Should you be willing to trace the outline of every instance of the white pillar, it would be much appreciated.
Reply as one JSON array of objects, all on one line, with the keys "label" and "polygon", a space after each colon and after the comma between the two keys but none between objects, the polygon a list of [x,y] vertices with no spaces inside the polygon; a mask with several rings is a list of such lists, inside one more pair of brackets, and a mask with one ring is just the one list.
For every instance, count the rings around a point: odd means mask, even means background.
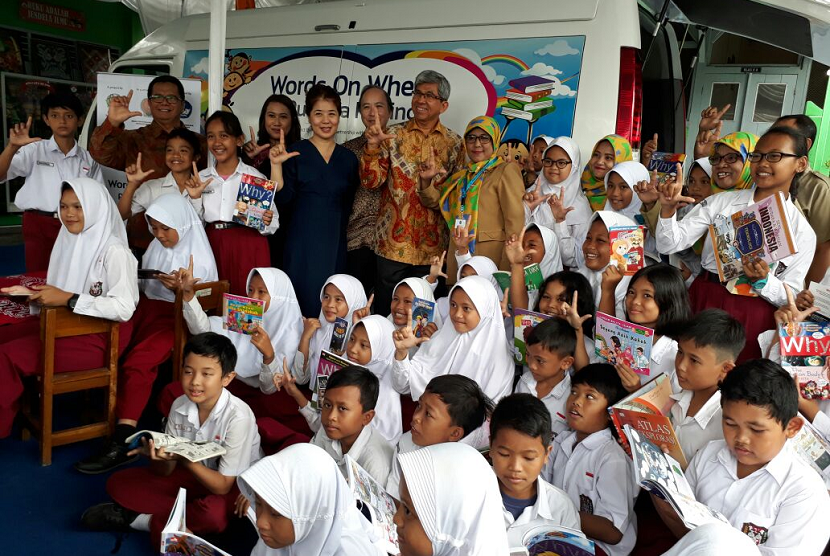
[{"label": "white pillar", "polygon": [[227,11],[226,0],[211,0],[209,47],[209,68],[208,72],[209,88],[209,103],[208,116],[217,110],[221,109],[224,73],[223,71],[224,63]]}]

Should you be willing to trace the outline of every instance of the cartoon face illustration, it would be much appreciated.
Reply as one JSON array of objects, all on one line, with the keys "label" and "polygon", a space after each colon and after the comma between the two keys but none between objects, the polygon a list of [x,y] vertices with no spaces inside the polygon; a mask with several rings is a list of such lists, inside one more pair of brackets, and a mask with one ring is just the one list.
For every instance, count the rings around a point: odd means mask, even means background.
[{"label": "cartoon face illustration", "polygon": [[250,68],[251,57],[248,54],[244,53],[238,53],[229,58],[227,69],[231,72],[237,72],[244,75]]},{"label": "cartoon face illustration", "polygon": [[231,72],[224,78],[223,85],[223,90],[224,88],[223,96],[227,96],[227,94],[233,91],[241,86],[246,82],[245,78],[242,73],[236,72]]},{"label": "cartoon face illustration", "polygon": [[643,246],[643,244],[642,237],[638,234],[634,234],[630,239],[631,246],[634,248],[638,248]]},{"label": "cartoon face illustration", "polygon": [[500,145],[497,152],[498,156],[504,160],[510,162],[516,162],[523,168],[527,162],[529,155],[529,151],[526,145],[521,141],[517,139],[511,139],[503,142]]}]

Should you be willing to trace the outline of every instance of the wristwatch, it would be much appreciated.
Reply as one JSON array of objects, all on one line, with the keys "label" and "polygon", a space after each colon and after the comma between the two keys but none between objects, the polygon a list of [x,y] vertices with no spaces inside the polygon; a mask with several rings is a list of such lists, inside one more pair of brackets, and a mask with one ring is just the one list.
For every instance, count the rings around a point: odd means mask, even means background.
[{"label": "wristwatch", "polygon": [[68,299],[67,305],[70,310],[74,311],[74,310],[79,299],[79,293],[78,295],[77,293],[72,295],[69,300]]}]

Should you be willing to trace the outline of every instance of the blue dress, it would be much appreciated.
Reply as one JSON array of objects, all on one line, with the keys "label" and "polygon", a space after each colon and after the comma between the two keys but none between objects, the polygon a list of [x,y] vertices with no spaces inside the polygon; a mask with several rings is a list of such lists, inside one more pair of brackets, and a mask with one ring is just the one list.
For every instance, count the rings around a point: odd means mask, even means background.
[{"label": "blue dress", "polygon": [[328,276],[346,271],[346,228],[356,190],[359,184],[359,163],[354,154],[340,145],[336,145],[327,163],[316,147],[308,140],[302,140],[289,147],[289,151],[299,152],[300,156],[294,157],[285,162],[283,169],[284,187],[275,196],[281,222],[285,222],[287,232],[283,263],[283,269],[292,281],[303,316],[317,318],[321,308],[320,291]]}]

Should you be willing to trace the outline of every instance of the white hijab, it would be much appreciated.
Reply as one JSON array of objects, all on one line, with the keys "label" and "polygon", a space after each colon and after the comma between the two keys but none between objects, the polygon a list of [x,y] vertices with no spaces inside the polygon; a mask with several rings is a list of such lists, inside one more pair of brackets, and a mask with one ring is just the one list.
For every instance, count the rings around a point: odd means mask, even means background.
[{"label": "white hijab", "polygon": [[[397,284],[393,290],[393,297],[395,292],[402,284],[406,284],[413,292],[416,297],[422,299],[433,302],[435,302],[434,292],[430,284],[424,278],[410,277],[402,280]],[[390,311],[390,313],[387,318],[390,322],[394,322],[394,318]],[[435,323],[440,327],[440,320]],[[435,317],[438,318],[437,310]]]},{"label": "white hijab", "polygon": [[[78,234],[73,234],[68,231],[61,217],[62,226],[52,250],[47,275],[47,283],[68,292],[77,294],[106,295],[110,285],[107,283],[103,260],[107,249],[113,245],[121,245],[125,250],[129,250],[125,226],[115,203],[104,185],[94,179],[82,177],[64,181],[62,185],[70,187],[76,194],[82,207],[84,218],[84,229]],[[92,292],[100,288],[100,292]],[[99,284],[99,288],[93,288]]]},{"label": "white hijab", "polygon": [[614,212],[633,220],[639,215],[642,203],[634,188],[639,181],[650,181],[650,176],[647,168],[639,162],[631,161],[625,161],[617,164],[606,174],[604,180],[606,191],[608,190],[608,181],[611,173],[617,173],[632,190],[632,198],[629,205],[618,211],[612,208],[610,200],[606,201],[604,211]]},{"label": "white hijab", "polygon": [[379,393],[372,424],[390,444],[396,445],[402,433],[402,419],[400,395],[394,390],[390,371],[394,360],[395,349],[393,337],[395,326],[387,319],[379,315],[370,315],[360,320],[366,330],[371,347],[371,359],[365,367],[379,378]]},{"label": "white hijab", "polygon": [[[246,291],[256,273],[261,277],[271,297],[267,311],[263,315],[262,326],[268,334],[275,353],[275,359],[281,371],[283,358],[292,361],[299,345],[303,329],[302,317],[298,302],[290,279],[282,270],[271,268],[254,268],[249,273],[246,284]],[[228,336],[236,348],[238,357],[236,369],[237,375],[241,378],[257,377],[262,369],[263,359],[262,353],[251,343],[251,337],[245,334],[223,331],[222,317],[210,317],[211,330]]]},{"label": "white hijab", "polygon": [[[585,266],[583,256],[582,265],[576,270],[581,274],[587,278],[594,293],[596,307],[599,308],[601,297],[601,286],[602,274],[610,262],[600,270],[594,271]],[[618,226],[635,226],[636,224],[633,220],[621,214],[610,211],[599,211],[594,214],[591,223],[599,217],[607,228]],[[623,276],[621,282],[617,285],[615,299],[618,300],[615,305],[619,304],[619,299],[624,297],[624,293],[620,297],[619,292],[626,292],[631,278],[631,276]],[[621,316],[618,318],[625,318]]]},{"label": "white hijab", "polygon": [[419,352],[412,359],[413,367],[410,374],[410,387],[413,400],[419,400],[429,381],[435,376],[446,374],[461,374],[477,382],[487,396],[495,402],[511,392],[514,372],[514,364],[511,349],[506,340],[500,304],[494,288],[487,279],[479,276],[469,276],[457,282],[450,292],[450,299],[455,289],[460,288],[470,297],[480,316],[480,322],[473,330],[459,335],[451,322],[440,328],[429,341],[422,343]]},{"label": "white hijab", "polygon": [[[568,212],[565,219],[566,224],[571,226],[587,222],[591,219],[592,211],[589,203],[582,190],[580,179],[582,170],[580,150],[578,145],[571,137],[561,136],[553,140],[543,154],[543,158],[552,147],[557,146],[566,152],[571,161],[570,172],[567,178],[559,184],[551,184],[544,175],[544,168],[539,174],[539,178],[542,195],[559,195],[564,187],[563,207],[571,207],[575,209]],[[544,221],[555,221],[547,203],[543,203],[539,208],[546,212]]]},{"label": "white hijab", "polygon": [[[156,238],[152,241],[142,259],[142,268],[159,270],[168,273],[188,267],[191,255],[194,262],[193,276],[200,278],[203,283],[218,280],[218,275],[213,252],[205,233],[202,222],[188,201],[179,195],[163,195],[155,200],[146,211],[145,216],[149,227],[151,218],[177,231],[179,237],[178,244],[166,249]],[[172,302],[175,298],[175,293],[165,287],[157,280],[141,280],[140,285],[147,298]]]},{"label": "white hijab", "polygon": [[[333,284],[344,295],[348,308],[345,318],[351,328],[353,312],[366,306],[367,300],[364,288],[358,279],[346,274],[334,274],[326,281],[320,291],[320,298],[322,302],[325,287],[329,284]],[[317,370],[321,351],[329,349],[334,328],[334,323],[327,322],[322,307],[318,319],[322,327],[316,331],[311,340],[309,350],[310,389],[315,390]]]},{"label": "white hijab", "polygon": [[559,249],[559,243],[555,234],[551,229],[543,225],[533,224],[528,224],[525,229],[527,230],[535,228],[539,231],[543,241],[545,249],[545,253],[539,264],[543,278],[545,279],[551,275],[563,269]]},{"label": "white hijab", "polygon": [[256,528],[255,493],[275,510],[293,522],[295,543],[280,550],[269,548],[260,537],[250,556],[324,556],[383,555],[382,551],[372,545],[348,485],[334,460],[323,449],[311,444],[295,444],[278,453],[260,460],[240,475],[237,480],[239,488],[250,504],[247,514]]},{"label": "white hijab", "polygon": [[479,452],[467,445],[460,443],[443,443],[398,455],[402,475],[421,524],[431,542],[434,556],[484,556],[508,554],[508,544],[502,509],[502,500],[495,474]]}]

